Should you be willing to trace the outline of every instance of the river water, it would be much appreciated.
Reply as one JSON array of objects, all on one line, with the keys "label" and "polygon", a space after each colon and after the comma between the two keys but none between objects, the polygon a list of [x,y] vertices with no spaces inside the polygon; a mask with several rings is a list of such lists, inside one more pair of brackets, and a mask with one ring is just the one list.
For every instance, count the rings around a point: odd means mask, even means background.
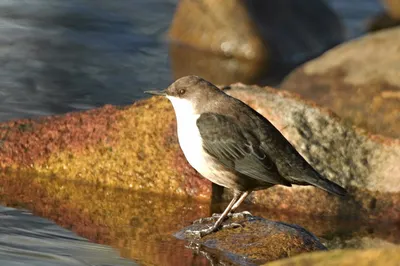
[{"label": "river water", "polygon": [[[143,90],[166,87],[174,78],[170,66],[166,34],[178,0],[120,0],[116,1],[102,0],[22,0],[14,1],[0,0],[0,121],[20,118],[63,113],[71,111],[88,109],[107,104],[123,105],[144,97]],[[92,251],[98,249],[105,254],[115,255],[112,250],[98,246],[91,246],[78,236],[68,235],[68,231],[47,232],[48,228],[55,229],[55,225],[45,222],[34,216],[27,217],[15,210],[6,209],[2,207],[0,211],[0,223],[3,223],[0,239],[0,257],[1,265],[21,265],[16,263],[37,260],[35,265],[44,265],[48,259],[55,265],[81,265],[73,261],[69,264],[57,255],[59,251],[50,247],[60,243],[58,237],[72,241],[63,244],[65,252],[76,258],[83,254],[74,241],[78,241],[94,259],[97,253]],[[184,244],[174,242],[168,237],[153,236],[158,246],[163,246],[154,252],[151,246],[143,245],[147,239],[138,239],[136,230],[130,237],[125,228],[108,235],[101,231],[95,233],[96,237],[84,230],[79,233],[93,241],[100,239],[105,243],[119,249],[123,256],[151,265],[172,255],[175,261],[170,261],[164,265],[208,265],[207,260],[203,257],[197,259],[188,253],[181,255],[174,253],[175,248],[184,249]],[[347,30],[347,39],[358,37],[364,33],[368,22],[384,9],[377,0],[330,0],[327,1],[342,19]],[[180,220],[162,233],[168,234],[188,223],[191,217],[186,220]],[[120,263],[109,262],[107,256],[101,256],[96,259],[101,264],[115,265]],[[159,250],[167,250],[168,255],[159,254]],[[29,240],[42,245],[29,245]],[[268,214],[258,213],[255,209],[255,213],[268,217]],[[46,242],[41,242],[47,233]]]},{"label": "river water", "polygon": [[[152,88],[164,88],[173,80],[170,65],[166,35],[178,0],[120,0],[116,1],[102,0],[24,0],[14,1],[0,0],[0,121],[18,118],[61,113],[92,108],[106,104],[128,104],[135,100],[145,97],[142,91]],[[378,0],[328,0],[332,7],[342,19],[347,29],[347,38],[353,38],[360,35],[365,31],[366,23],[383,9]]]}]

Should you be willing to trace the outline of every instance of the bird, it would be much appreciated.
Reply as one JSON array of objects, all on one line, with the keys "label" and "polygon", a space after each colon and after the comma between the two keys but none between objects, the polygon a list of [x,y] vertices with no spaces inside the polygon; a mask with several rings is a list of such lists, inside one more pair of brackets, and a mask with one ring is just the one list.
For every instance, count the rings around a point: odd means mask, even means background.
[{"label": "bird", "polygon": [[233,190],[233,198],[214,224],[208,228],[190,232],[200,237],[210,234],[221,229],[221,225],[225,219],[235,211],[251,192],[258,190],[267,189],[276,185],[291,187],[293,185],[310,185],[340,196],[346,196],[347,192],[344,188],[319,174],[300,154],[293,146],[269,120],[240,100],[229,95],[208,81],[196,75],[190,75],[179,78],[166,89],[159,91],[144,91],[149,94],[166,97],[172,104],[176,116],[178,141],[182,151],[189,164],[201,175],[216,184],[229,189]]}]

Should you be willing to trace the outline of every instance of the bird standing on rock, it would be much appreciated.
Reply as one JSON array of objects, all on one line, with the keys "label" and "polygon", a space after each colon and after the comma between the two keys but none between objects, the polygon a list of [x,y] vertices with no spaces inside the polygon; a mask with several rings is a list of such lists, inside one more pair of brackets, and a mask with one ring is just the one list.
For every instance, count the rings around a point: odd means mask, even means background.
[{"label": "bird standing on rock", "polygon": [[145,92],[155,95],[166,96],[172,104],[176,115],[179,144],[187,160],[200,174],[214,183],[234,191],[234,195],[232,200],[213,226],[203,230],[190,232],[201,237],[218,230],[225,218],[236,210],[239,206],[252,191],[270,188],[275,185],[291,186],[292,184],[301,185],[312,185],[328,192],[342,196],[346,195],[345,189],[323,177],[304,159],[281,133],[264,117],[243,102],[228,95],[209,82],[197,76],[186,76],[177,80],[164,91],[149,91]]}]

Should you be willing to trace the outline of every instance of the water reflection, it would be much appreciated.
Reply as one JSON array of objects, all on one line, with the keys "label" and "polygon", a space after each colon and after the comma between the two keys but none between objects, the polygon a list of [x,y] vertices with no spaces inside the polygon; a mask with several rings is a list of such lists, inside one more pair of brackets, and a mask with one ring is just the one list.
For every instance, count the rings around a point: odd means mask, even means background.
[{"label": "water reflection", "polygon": [[[1,203],[6,205],[31,209],[35,214],[52,219],[58,224],[77,233],[82,236],[98,243],[110,245],[118,249],[123,257],[131,258],[143,265],[217,265],[222,257],[214,250],[209,250],[202,248],[187,248],[188,243],[175,239],[172,235],[181,228],[188,225],[197,218],[208,216],[212,210],[208,202],[201,202],[188,198],[177,198],[172,195],[160,195],[114,188],[109,188],[81,183],[65,181],[60,177],[49,177],[37,176],[33,173],[10,173],[0,175],[0,184],[2,191],[0,198]],[[278,213],[273,210],[260,209],[245,203],[240,210],[249,210],[255,215],[264,217],[274,220],[297,224],[316,234],[330,248],[361,247],[381,246],[393,243],[400,243],[400,227],[393,225],[386,226],[370,224],[363,224],[358,221],[350,220],[346,221],[306,216],[293,213]]]}]

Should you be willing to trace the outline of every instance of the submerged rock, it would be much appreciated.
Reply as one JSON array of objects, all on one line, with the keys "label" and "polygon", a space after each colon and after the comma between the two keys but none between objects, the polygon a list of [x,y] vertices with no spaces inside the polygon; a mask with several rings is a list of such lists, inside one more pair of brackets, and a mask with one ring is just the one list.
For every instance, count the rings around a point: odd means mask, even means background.
[{"label": "submerged rock", "polygon": [[326,249],[313,234],[308,232],[300,226],[266,220],[259,217],[252,216],[245,218],[229,219],[222,224],[225,225],[233,222],[241,225],[241,227],[230,229],[223,229],[199,239],[190,237],[186,233],[187,230],[200,230],[212,225],[213,222],[193,224],[183,229],[174,235],[178,238],[192,241],[190,246],[198,251],[206,250],[208,256],[215,257],[220,262],[237,263],[240,265],[248,265],[252,263],[258,264],[267,262],[296,255],[301,253],[322,250]]},{"label": "submerged rock", "polygon": [[371,265],[378,266],[398,266],[400,259],[400,247],[395,247],[393,248],[358,250],[337,250],[326,252],[317,252],[309,254],[304,254],[291,258],[265,264],[265,266],[290,266],[294,265],[299,266],[307,266],[311,265],[318,266],[333,266],[337,265],[348,266],[354,265],[363,266],[367,266]]},{"label": "submerged rock", "polygon": [[343,44],[327,52],[318,58],[307,63],[292,72],[282,83],[282,89],[295,92],[315,102],[332,110],[349,123],[364,128],[373,133],[396,138],[400,138],[400,26],[392,29],[381,31]]}]

